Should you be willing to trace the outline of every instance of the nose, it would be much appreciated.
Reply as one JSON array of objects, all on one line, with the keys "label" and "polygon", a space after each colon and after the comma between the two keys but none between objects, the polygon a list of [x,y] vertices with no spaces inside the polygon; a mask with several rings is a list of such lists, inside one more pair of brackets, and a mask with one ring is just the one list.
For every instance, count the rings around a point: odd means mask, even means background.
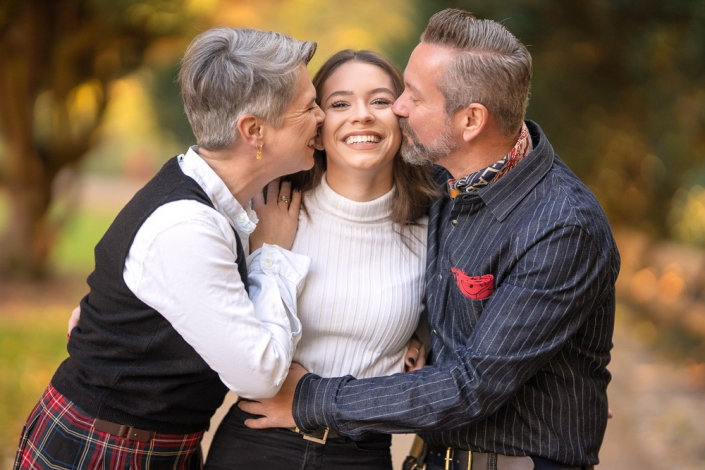
[{"label": "nose", "polygon": [[392,110],[397,116],[401,117],[405,117],[405,118],[409,116],[408,109],[403,103],[403,100],[406,93],[402,93],[395,101],[392,106]]},{"label": "nose", "polygon": [[320,127],[323,123],[325,118],[325,114],[323,110],[319,107],[317,105],[316,114],[316,119],[317,127]]},{"label": "nose", "polygon": [[353,122],[360,122],[365,123],[374,121],[375,117],[367,105],[358,104],[360,105],[355,106],[355,109],[351,117]]}]

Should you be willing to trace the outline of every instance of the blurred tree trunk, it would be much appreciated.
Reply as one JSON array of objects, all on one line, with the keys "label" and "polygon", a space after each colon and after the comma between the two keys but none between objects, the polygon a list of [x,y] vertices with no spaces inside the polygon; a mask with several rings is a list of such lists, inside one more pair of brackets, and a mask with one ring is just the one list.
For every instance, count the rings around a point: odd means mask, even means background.
[{"label": "blurred tree trunk", "polygon": [[[54,195],[52,188],[61,171],[72,174],[77,165],[96,140],[96,134],[106,107],[110,81],[137,68],[151,42],[176,30],[180,24],[173,10],[171,23],[161,8],[176,10],[179,2],[120,0],[6,0],[0,7],[0,132],[5,151],[0,157],[0,185],[6,189],[9,201],[9,220],[5,233],[0,234],[0,277],[38,277],[46,274],[47,261],[57,232],[56,224],[48,217]],[[160,23],[153,20],[160,13]]]}]

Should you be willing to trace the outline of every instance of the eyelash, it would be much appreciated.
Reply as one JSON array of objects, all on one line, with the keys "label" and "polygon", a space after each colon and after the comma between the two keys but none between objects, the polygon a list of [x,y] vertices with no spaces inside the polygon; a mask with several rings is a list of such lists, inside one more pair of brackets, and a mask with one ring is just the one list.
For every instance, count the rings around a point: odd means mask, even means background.
[{"label": "eyelash", "polygon": [[[393,101],[383,98],[377,98],[372,101],[372,104],[377,105],[391,105]],[[330,105],[331,108],[336,109],[344,107],[349,105],[347,102],[343,101],[336,101]]]}]

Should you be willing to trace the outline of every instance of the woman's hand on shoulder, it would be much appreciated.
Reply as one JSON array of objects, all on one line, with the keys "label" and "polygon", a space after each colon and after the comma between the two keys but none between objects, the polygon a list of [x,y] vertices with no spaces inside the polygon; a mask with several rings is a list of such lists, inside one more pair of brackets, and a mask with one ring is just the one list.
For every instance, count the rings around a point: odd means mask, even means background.
[{"label": "woman's hand on shoulder", "polygon": [[250,252],[254,251],[259,248],[265,243],[279,246],[287,250],[291,249],[298,225],[298,219],[301,202],[301,192],[291,190],[291,183],[287,181],[280,182],[280,178],[268,183],[266,190],[266,201],[263,192],[257,193],[253,199],[253,208],[257,214],[259,221],[256,229],[250,236]]}]

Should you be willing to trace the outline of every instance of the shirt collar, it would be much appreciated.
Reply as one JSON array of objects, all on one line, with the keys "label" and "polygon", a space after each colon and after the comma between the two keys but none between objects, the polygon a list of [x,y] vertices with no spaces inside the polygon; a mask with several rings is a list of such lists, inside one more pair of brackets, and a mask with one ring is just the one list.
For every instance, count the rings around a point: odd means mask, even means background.
[{"label": "shirt collar", "polygon": [[[544,177],[550,170],[558,158],[538,124],[532,121],[525,121],[532,140],[533,150],[516,167],[513,171],[509,172],[501,180],[470,193],[465,193],[454,199],[454,206],[462,206],[475,203],[478,199],[482,201],[500,222],[504,220],[525,197]],[[432,173],[440,188],[449,188],[447,182],[452,176],[448,170],[436,164],[433,168]]]},{"label": "shirt collar", "polygon": [[327,182],[326,174],[324,173],[319,186],[312,191],[309,197],[315,198],[319,206],[327,212],[334,215],[339,218],[358,223],[368,223],[366,224],[387,222],[391,220],[392,208],[392,204],[395,192],[395,188],[393,188],[387,193],[371,201],[359,202],[348,199],[334,191]]},{"label": "shirt collar", "polygon": [[450,179],[448,182],[451,198],[453,198],[462,192],[470,192],[475,191],[492,183],[497,181],[505,175],[530,153],[533,148],[531,139],[527,125],[523,123],[517,141],[508,154],[498,161],[486,168],[477,172],[467,175],[457,180]]},{"label": "shirt collar", "polygon": [[533,149],[528,155],[500,180],[477,191],[478,195],[493,213],[498,220],[503,221],[524,198],[544,177],[550,171],[556,157],[553,149],[539,125],[532,121],[526,121],[525,123],[529,131]]},{"label": "shirt collar", "polygon": [[196,181],[209,198],[218,212],[229,220],[232,226],[248,235],[253,232],[258,221],[256,214],[250,207],[243,207],[235,198],[222,180],[204,160],[198,155],[196,146],[192,146],[186,153],[179,156],[178,160],[183,173]]}]

